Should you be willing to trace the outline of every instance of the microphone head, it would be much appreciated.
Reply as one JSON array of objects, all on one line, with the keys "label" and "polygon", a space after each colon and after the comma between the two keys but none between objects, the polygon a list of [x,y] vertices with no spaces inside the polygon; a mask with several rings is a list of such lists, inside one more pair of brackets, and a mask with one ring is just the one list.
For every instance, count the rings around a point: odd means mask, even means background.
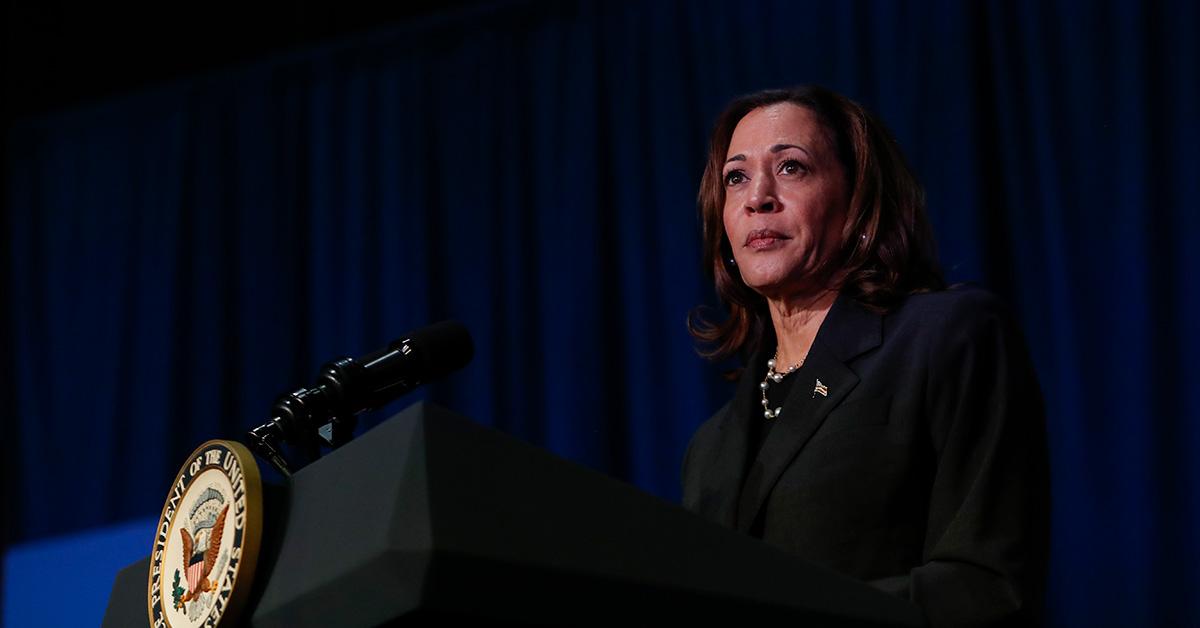
[{"label": "microphone head", "polygon": [[408,337],[395,344],[409,346],[417,356],[423,380],[439,379],[464,367],[474,356],[474,346],[472,338],[465,326],[454,320],[445,320],[412,332]]}]

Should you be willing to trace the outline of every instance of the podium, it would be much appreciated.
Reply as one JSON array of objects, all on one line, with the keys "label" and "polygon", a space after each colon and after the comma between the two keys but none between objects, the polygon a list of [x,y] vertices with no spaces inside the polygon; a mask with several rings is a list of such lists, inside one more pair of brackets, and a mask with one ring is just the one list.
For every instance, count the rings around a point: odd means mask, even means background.
[{"label": "podium", "polygon": [[[254,588],[241,624],[255,628],[441,625],[456,619],[471,625],[554,626],[669,625],[731,623],[736,626],[786,620],[802,626],[922,626],[923,617],[916,605],[702,519],[680,507],[431,404],[419,402],[295,474],[289,486],[267,491],[263,537]],[[118,572],[103,627],[148,626],[146,608],[147,558]]]}]

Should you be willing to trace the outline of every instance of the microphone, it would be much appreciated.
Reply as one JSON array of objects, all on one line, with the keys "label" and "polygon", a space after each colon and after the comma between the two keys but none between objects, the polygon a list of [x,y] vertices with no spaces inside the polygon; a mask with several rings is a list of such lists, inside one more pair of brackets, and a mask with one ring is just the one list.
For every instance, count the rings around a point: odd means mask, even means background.
[{"label": "microphone", "polygon": [[336,359],[323,366],[314,386],[282,395],[273,406],[273,419],[247,432],[250,448],[268,460],[286,477],[290,477],[289,468],[281,453],[280,444],[289,442],[300,447],[311,461],[318,457],[321,444],[334,449],[349,441],[360,413],[379,407],[428,382],[439,379],[465,366],[473,356],[475,346],[467,329],[456,321],[442,321],[416,331],[390,343],[386,347],[357,359],[344,357]]}]

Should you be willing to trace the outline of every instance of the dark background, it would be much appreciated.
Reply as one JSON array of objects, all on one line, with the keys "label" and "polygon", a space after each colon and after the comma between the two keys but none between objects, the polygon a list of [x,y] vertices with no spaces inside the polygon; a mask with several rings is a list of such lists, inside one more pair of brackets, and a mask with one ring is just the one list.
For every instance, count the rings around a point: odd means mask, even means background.
[{"label": "dark background", "polygon": [[419,395],[669,499],[678,499],[678,463],[691,431],[729,395],[715,367],[698,361],[681,324],[690,308],[713,299],[700,271],[694,201],[709,125],[729,98],[766,87],[816,81],[861,101],[887,121],[925,184],[943,263],[951,280],[980,282],[1011,304],[1026,333],[1046,398],[1054,490],[1054,544],[1049,603],[1053,626],[1196,625],[1200,500],[1197,294],[1200,148],[1200,18],[1193,2],[1038,2],[524,2],[411,4],[387,9],[328,3],[179,8],[8,3],[5,69],[6,146],[3,281],[5,542],[26,544],[156,514],[180,459],[206,438],[235,436],[262,419],[275,394],[308,383],[325,359],[369,351],[407,330],[451,315],[468,323],[480,349],[471,367]]},{"label": "dark background", "polygon": [[453,14],[471,6],[488,4],[479,0],[416,0],[392,3],[316,0],[245,2],[214,0],[185,9],[171,3],[118,1],[106,3],[56,0],[31,1],[5,0],[6,51],[4,73],[6,123],[23,117],[76,106],[174,79],[217,70],[272,54],[323,44],[409,20]]}]

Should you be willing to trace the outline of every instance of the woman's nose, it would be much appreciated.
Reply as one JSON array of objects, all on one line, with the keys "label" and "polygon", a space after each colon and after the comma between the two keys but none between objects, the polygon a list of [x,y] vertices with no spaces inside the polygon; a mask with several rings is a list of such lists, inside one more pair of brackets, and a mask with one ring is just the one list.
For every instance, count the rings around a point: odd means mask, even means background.
[{"label": "woman's nose", "polygon": [[747,199],[747,205],[746,209],[751,213],[768,213],[776,211],[779,207],[778,199],[774,196],[774,182],[771,176],[765,174],[755,178],[752,182],[751,194]]}]

